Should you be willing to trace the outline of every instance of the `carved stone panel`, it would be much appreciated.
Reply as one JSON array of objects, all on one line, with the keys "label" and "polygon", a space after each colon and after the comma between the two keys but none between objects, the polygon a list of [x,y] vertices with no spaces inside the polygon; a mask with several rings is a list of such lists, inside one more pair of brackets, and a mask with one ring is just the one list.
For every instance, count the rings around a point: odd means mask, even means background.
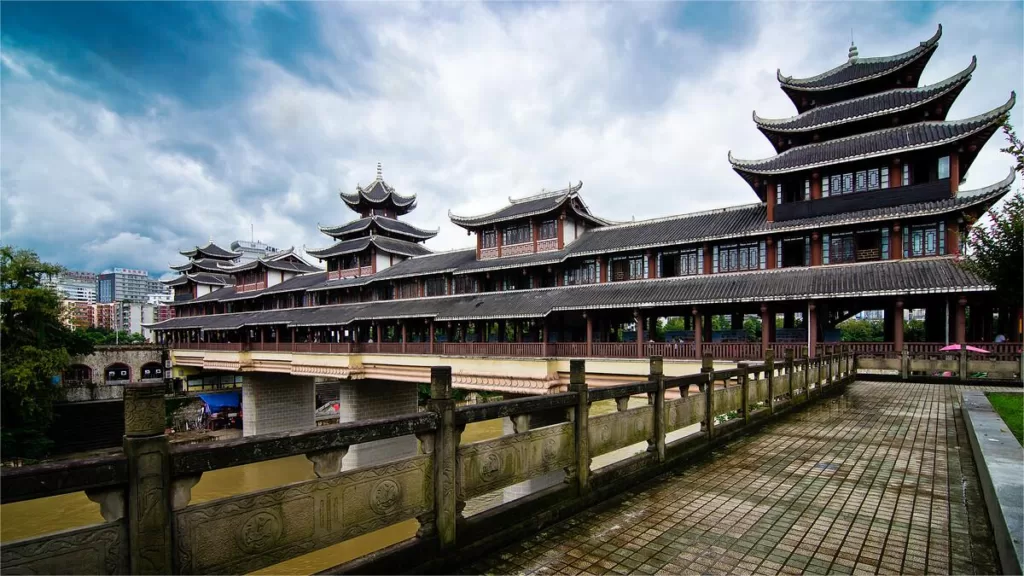
[{"label": "carved stone panel", "polygon": [[732,386],[727,388],[715,390],[714,410],[717,416],[740,410],[742,409],[742,386]]},{"label": "carved stone panel", "polygon": [[755,380],[751,379],[749,382],[748,395],[748,403],[751,405],[762,402],[768,402],[768,381],[765,377],[761,379]]},{"label": "carved stone panel", "polygon": [[4,574],[123,574],[129,573],[126,529],[123,520],[99,525],[63,531],[40,537],[6,543],[0,546],[0,563]]},{"label": "carved stone panel", "polygon": [[592,457],[647,440],[653,439],[654,429],[654,407],[649,405],[624,411],[601,415],[591,418],[589,422],[590,452]]},{"label": "carved stone panel", "polygon": [[458,473],[460,478],[458,499],[461,501],[533,478],[572,465],[574,461],[574,424],[562,423],[500,438],[460,446],[458,453]]},{"label": "carved stone panel", "polygon": [[666,432],[671,432],[700,422],[704,419],[704,415],[706,410],[706,401],[704,395],[695,395],[666,402]]},{"label": "carved stone panel", "polygon": [[189,506],[175,514],[177,571],[181,573],[246,573],[415,517],[433,508],[433,463],[430,455],[418,455],[378,466],[345,472],[325,479],[310,480],[272,489]]}]

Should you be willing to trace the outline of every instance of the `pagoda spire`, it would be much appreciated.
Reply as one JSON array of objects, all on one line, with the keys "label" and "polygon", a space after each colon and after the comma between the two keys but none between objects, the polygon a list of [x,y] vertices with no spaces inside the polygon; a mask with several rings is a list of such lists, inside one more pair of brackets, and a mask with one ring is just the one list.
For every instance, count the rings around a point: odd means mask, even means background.
[{"label": "pagoda spire", "polygon": [[382,180],[382,167],[381,162],[377,161],[376,174],[376,179],[378,180]]}]

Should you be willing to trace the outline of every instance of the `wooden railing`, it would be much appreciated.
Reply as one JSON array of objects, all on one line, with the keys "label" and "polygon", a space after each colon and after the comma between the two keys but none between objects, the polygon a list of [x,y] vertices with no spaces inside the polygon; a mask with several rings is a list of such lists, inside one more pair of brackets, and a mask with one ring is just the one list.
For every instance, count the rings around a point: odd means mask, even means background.
[{"label": "wooden railing", "polygon": [[[490,342],[467,342],[463,343],[435,342],[432,353],[436,355],[580,358],[633,358],[657,355],[670,359],[698,359],[697,349],[693,342],[672,343],[646,342],[639,348],[636,342],[593,342],[587,355],[587,344],[583,342],[553,342],[545,346],[540,343]],[[182,342],[169,344],[170,348],[190,350],[263,351],[337,353],[429,354],[432,347],[426,342],[409,342],[404,345],[400,342],[348,343],[277,342],[227,343]],[[711,342],[702,344],[701,352],[723,360],[763,360],[761,342]],[[844,342],[818,344],[815,354],[820,356],[827,347],[842,346],[855,354],[895,358],[900,354],[892,342]],[[987,350],[991,359],[1009,360],[1021,356],[1022,343],[975,342],[967,345]],[[798,357],[807,353],[806,343],[787,343],[773,342],[768,345],[777,357],[782,358],[789,349]],[[946,343],[905,343],[909,352],[938,355]]]},{"label": "wooden railing", "polygon": [[[373,556],[378,565],[349,569],[354,571],[394,573],[400,565],[413,572],[420,563],[487,551],[518,535],[511,527],[525,518],[545,519],[544,525],[699,456],[749,430],[752,423],[780,415],[828,391],[837,391],[852,378],[852,357],[839,353],[819,358],[762,363],[717,372],[709,355],[703,356],[701,373],[666,380],[661,357],[651,357],[649,378],[639,383],[589,389],[583,360],[571,360],[569,392],[455,408],[451,367],[432,367],[428,411],[395,417],[190,445],[171,445],[164,433],[164,398],[162,381],[130,383],[126,389],[124,454],[0,470],[0,495],[4,504],[83,490],[99,504],[105,523],[0,545],[4,569],[16,573],[247,573],[389,526],[415,519],[421,528],[414,538]],[[190,490],[207,471],[304,454],[313,464],[315,479],[199,503],[190,503]],[[509,502],[478,516],[462,518],[465,501],[544,475],[559,473],[565,478],[536,497]],[[415,455],[347,470],[341,464],[350,446],[411,435],[418,437],[422,449]],[[460,445],[459,432],[469,423],[505,417],[513,420],[515,432],[495,439]],[[612,466],[591,470],[591,457],[639,443],[648,448]],[[591,403],[614,398],[618,411],[590,418]],[[556,424],[531,428],[530,415],[547,418],[556,414]],[[694,433],[668,442],[667,433],[694,425]],[[630,396],[646,394],[648,405],[629,409]],[[680,397],[669,399],[664,391],[677,387]]]}]

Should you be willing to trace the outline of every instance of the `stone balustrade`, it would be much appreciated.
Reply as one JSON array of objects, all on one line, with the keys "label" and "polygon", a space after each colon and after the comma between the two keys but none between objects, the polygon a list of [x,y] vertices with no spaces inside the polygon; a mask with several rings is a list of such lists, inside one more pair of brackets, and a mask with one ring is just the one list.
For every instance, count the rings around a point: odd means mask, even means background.
[{"label": "stone balustrade", "polygon": [[[853,376],[854,358],[845,351],[830,349],[818,358],[787,358],[716,371],[710,355],[702,359],[702,373],[666,379],[660,357],[651,357],[649,375],[643,382],[590,389],[583,360],[572,360],[568,392],[456,408],[451,396],[452,374],[449,366],[431,369],[431,395],[426,412],[213,443],[171,446],[163,430],[164,404],[163,382],[133,382],[125,388],[125,436],[123,453],[87,460],[61,462],[1,470],[3,503],[83,490],[100,505],[105,523],[0,545],[3,569],[21,572],[96,573],[246,573],[414,518],[421,525],[417,537],[359,560],[343,569],[365,572],[442,568],[445,562],[466,559],[554,522],[690,459],[822,395],[839,391]],[[303,454],[313,463],[316,479],[200,503],[190,503],[190,490],[206,471]],[[418,437],[421,449],[415,455],[365,467],[343,470],[341,462],[351,445],[409,435]],[[562,473],[564,482],[467,518],[462,513],[466,500],[551,473]],[[467,423],[510,417],[516,432],[489,440],[461,445],[460,435]],[[593,471],[591,458],[637,444],[648,446],[638,454]],[[531,427],[530,418],[555,411],[566,416],[557,424]],[[590,417],[591,403],[614,398],[618,411]],[[667,442],[669,433],[698,424],[701,431]],[[647,405],[628,408],[629,398],[646,395]]]}]

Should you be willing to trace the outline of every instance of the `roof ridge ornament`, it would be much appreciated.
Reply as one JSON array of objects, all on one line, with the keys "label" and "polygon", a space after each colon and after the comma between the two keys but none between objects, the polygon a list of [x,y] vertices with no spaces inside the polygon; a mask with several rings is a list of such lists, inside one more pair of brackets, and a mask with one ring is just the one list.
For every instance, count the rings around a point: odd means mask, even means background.
[{"label": "roof ridge ornament", "polygon": [[376,180],[381,181],[382,179],[382,167],[381,162],[377,161],[376,174]]},{"label": "roof ridge ornament", "polygon": [[851,39],[851,43],[848,54],[849,61],[852,63],[857,61],[859,53],[857,47]]}]

